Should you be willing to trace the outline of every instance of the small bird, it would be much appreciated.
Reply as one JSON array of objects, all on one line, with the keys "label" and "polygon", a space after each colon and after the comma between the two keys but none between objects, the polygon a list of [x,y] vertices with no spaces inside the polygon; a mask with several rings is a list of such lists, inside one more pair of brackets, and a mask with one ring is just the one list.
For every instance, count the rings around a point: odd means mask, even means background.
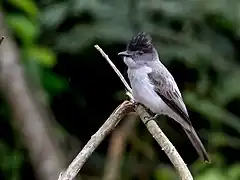
[{"label": "small bird", "polygon": [[127,45],[126,51],[118,53],[118,55],[122,56],[124,61],[128,68],[128,76],[132,89],[133,96],[136,102],[142,104],[153,112],[157,115],[166,115],[178,122],[183,128],[188,137],[195,148],[201,159],[207,162],[210,162],[210,160],[205,149],[193,127],[189,117],[188,112],[184,103],[182,96],[176,83],[173,77],[164,65],[160,62],[158,54],[152,42],[152,39],[148,33],[142,32],[134,36]]}]

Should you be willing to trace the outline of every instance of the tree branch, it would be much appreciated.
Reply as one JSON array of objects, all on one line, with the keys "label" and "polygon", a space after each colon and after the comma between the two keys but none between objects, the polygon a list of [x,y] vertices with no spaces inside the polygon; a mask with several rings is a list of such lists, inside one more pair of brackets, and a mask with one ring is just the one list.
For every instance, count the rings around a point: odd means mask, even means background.
[{"label": "tree branch", "polygon": [[4,36],[2,36],[0,40],[0,45],[1,45],[4,39]]},{"label": "tree branch", "polygon": [[153,137],[158,143],[162,149],[167,155],[174,166],[178,172],[182,180],[193,180],[192,176],[186,165],[172,144],[164,134],[158,126],[154,120],[146,121],[151,116],[147,112],[145,108],[141,105],[134,106],[134,101],[133,97],[131,93],[132,91],[130,87],[120,72],[101,48],[96,44],[95,47],[102,55],[108,62],[117,74],[125,86],[127,90],[126,94],[130,97],[131,102],[129,101],[125,101],[118,107],[116,109],[106,121],[100,128],[91,138],[88,142],[80,152],[75,158],[69,166],[66,171],[60,174],[58,180],[71,180],[75,177],[89,157],[103,140],[125,115],[134,109],[141,119]]},{"label": "tree branch", "polygon": [[[146,126],[148,130],[152,135],[153,137],[158,143],[164,152],[165,152],[179,174],[181,179],[184,180],[192,180],[193,178],[189,170],[181,157],[175,148],[165,135],[162,130],[158,127],[157,123],[153,120],[148,121],[145,119],[149,119],[150,115],[142,105],[138,105],[134,108],[137,113],[141,119],[142,121]],[[96,48],[109,63],[114,70],[122,81],[128,91],[127,94],[132,100],[132,96],[133,97],[131,93],[132,91],[128,84],[120,72],[111,61],[107,55],[104,52],[98,45],[93,46]]]},{"label": "tree branch", "polygon": [[80,152],[75,158],[69,166],[65,172],[61,173],[58,179],[59,180],[71,180],[75,177],[82,167],[86,161],[98,146],[104,139],[115,127],[122,118],[127,114],[132,111],[133,111],[133,105],[132,103],[128,101],[124,101],[121,105],[118,106],[106,121],[100,128],[91,138],[88,142],[83,148]]},{"label": "tree branch", "polygon": [[93,46],[96,48],[107,61],[119,77],[123,83],[128,93],[129,92],[127,95],[131,98],[129,99],[134,99],[132,95],[132,91],[131,87],[130,87],[121,73],[112,62],[109,58],[107,54],[97,45]]},{"label": "tree branch", "polygon": [[45,110],[38,101],[37,102],[26,79],[22,65],[20,62],[20,54],[16,44],[11,37],[8,29],[4,21],[4,16],[0,7],[0,34],[7,37],[3,42],[3,37],[1,38],[0,43],[1,44],[0,51],[0,84],[1,92],[6,101],[9,105],[17,128],[21,134],[27,149],[38,179],[51,180],[56,179],[59,173],[65,165],[65,155],[56,143],[56,134],[52,133],[52,126],[50,123],[50,118],[45,114]]},{"label": "tree branch", "polygon": [[109,145],[108,154],[105,167],[104,174],[102,180],[116,180],[121,179],[120,168],[122,162],[122,158],[124,153],[127,142],[128,137],[131,132],[132,132],[133,128],[136,123],[138,119],[136,112],[132,112],[127,115],[122,121],[123,121],[121,125],[112,133],[111,138]]},{"label": "tree branch", "polygon": [[152,135],[154,139],[155,139],[162,149],[166,154],[174,166],[177,171],[178,171],[179,175],[182,180],[193,180],[193,178],[187,166],[179,154],[176,149],[163,132],[158,126],[156,122],[153,120],[148,121],[146,117],[150,117],[146,110],[142,105],[139,105],[135,107],[135,110],[144,124],[145,124],[148,130]]}]

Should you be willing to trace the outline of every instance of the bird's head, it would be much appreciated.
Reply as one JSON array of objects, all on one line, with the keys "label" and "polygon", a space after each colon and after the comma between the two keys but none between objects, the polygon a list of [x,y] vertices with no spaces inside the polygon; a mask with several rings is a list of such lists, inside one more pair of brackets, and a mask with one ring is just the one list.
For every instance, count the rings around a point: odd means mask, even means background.
[{"label": "bird's head", "polygon": [[126,65],[129,67],[136,67],[134,66],[144,64],[144,62],[153,60],[154,46],[153,48],[152,40],[149,34],[144,32],[140,32],[142,33],[139,33],[131,39],[129,43],[128,43],[125,51],[118,53],[118,55],[122,56]]}]

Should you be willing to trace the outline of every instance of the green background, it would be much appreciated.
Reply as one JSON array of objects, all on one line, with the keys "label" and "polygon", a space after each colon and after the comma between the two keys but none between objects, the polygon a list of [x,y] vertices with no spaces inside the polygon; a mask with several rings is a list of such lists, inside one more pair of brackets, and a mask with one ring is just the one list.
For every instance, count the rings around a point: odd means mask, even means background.
[{"label": "green background", "polygon": [[[117,53],[124,50],[127,41],[135,34],[140,31],[147,31],[152,35],[154,43],[159,52],[161,60],[168,68],[175,78],[182,93],[192,121],[206,148],[212,160],[212,164],[204,164],[199,160],[195,151],[178,125],[165,117],[161,118],[159,124],[173,143],[188,165],[196,180],[240,180],[240,110],[240,67],[239,63],[240,27],[240,1],[236,0],[121,0],[30,0],[2,0],[0,6],[11,34],[18,45],[21,56],[21,62],[25,70],[25,74],[33,82],[39,81],[47,94],[46,100],[57,121],[61,126],[58,130],[59,136],[64,137],[68,135],[74,136],[81,146],[74,149],[67,161],[72,159],[80,149],[98,129],[112,112],[126,97],[124,93],[124,87],[112,69],[93,46],[99,44],[127,79],[126,67]],[[168,159],[151,137],[143,124],[139,121],[133,131],[135,140],[127,141],[127,148],[123,155],[121,170],[121,179],[140,179],[139,171],[144,170],[145,175],[143,179],[166,180],[177,179],[177,175]],[[14,120],[11,116],[11,111],[2,96],[0,102],[0,178],[6,180],[37,179],[28,155],[28,151],[14,126]],[[83,179],[101,179],[105,163],[109,139],[109,136],[100,146],[80,172]],[[68,154],[72,149],[67,140],[63,142],[64,151]]]}]

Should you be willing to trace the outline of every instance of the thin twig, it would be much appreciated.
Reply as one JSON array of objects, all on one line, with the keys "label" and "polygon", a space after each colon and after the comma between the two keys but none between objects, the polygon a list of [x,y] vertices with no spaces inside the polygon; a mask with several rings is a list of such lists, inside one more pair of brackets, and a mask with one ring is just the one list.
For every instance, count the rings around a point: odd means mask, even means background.
[{"label": "thin twig", "polygon": [[1,45],[5,37],[3,35],[0,40],[0,45]]},{"label": "thin twig", "polygon": [[[123,83],[128,92],[130,92],[132,94],[132,90],[131,87],[130,87],[121,73],[112,62],[109,58],[107,54],[97,45],[93,46],[96,48],[107,61],[114,70],[119,77]],[[129,98],[133,99],[133,98],[132,96]]]},{"label": "thin twig", "polygon": [[176,149],[163,132],[158,126],[156,122],[153,120],[148,121],[146,117],[150,117],[146,110],[142,105],[139,105],[135,107],[135,110],[143,122],[146,126],[148,130],[152,135],[154,139],[155,139],[162,149],[166,154],[178,172],[182,180],[193,180],[193,178],[187,166],[179,154]]},{"label": "thin twig", "polygon": [[62,172],[59,176],[58,180],[71,180],[75,177],[82,167],[86,161],[98,146],[104,139],[115,127],[122,118],[131,111],[133,110],[133,104],[129,101],[125,101],[120,105],[119,105],[106,121],[100,128],[91,138],[88,142],[83,148],[80,152],[71,163],[65,172]]},{"label": "thin twig", "polygon": [[[107,135],[118,123],[125,115],[131,111],[134,106],[132,102],[129,101],[124,101],[111,115],[107,120],[95,134],[91,138],[81,151],[72,162],[69,166],[65,172],[60,173],[58,180],[71,180],[75,177],[89,157]],[[190,172],[182,159],[174,147],[161,130],[157,125],[155,121],[151,120],[147,122],[146,117],[150,117],[150,116],[142,105],[139,105],[134,108],[137,113],[148,129],[154,138],[162,148],[169,158],[178,172],[182,180],[191,180],[193,179]],[[131,89],[120,72],[111,61],[108,57],[99,46],[95,45],[95,47],[103,56],[109,63],[118,75],[124,84],[127,90],[127,95],[130,97],[131,101],[133,101],[131,92],[133,91]]]},{"label": "thin twig", "polygon": [[[149,119],[150,116],[142,105],[139,105],[134,108],[137,113],[143,122],[146,126],[148,130],[152,135],[153,137],[158,143],[162,149],[167,155],[174,166],[178,172],[182,180],[192,180],[193,178],[189,170],[181,157],[175,148],[162,131],[158,126],[154,120],[147,121],[146,119]],[[127,94],[131,99],[132,95],[131,93],[133,91],[130,89],[128,84],[120,72],[104,52],[98,45],[95,45],[95,47],[109,63],[114,70],[122,81],[128,91]]]},{"label": "thin twig", "polygon": [[37,177],[38,179],[51,180],[56,180],[59,172],[65,167],[65,157],[64,153],[57,143],[57,134],[53,133],[53,129],[55,128],[52,123],[53,117],[49,117],[45,112],[45,108],[34,96],[32,89],[33,85],[27,80],[25,69],[21,62],[21,53],[16,43],[11,36],[5,20],[5,16],[0,5],[0,34],[5,36],[5,38],[0,36],[0,88],[2,96],[8,104],[9,110],[11,110],[12,119],[14,119],[14,124],[19,133],[22,137],[22,142],[24,142]]},{"label": "thin twig", "polygon": [[109,145],[108,153],[103,177],[102,179],[105,180],[116,180],[121,179],[120,169],[122,161],[126,146],[128,137],[132,131],[134,126],[138,120],[138,116],[135,111],[127,115],[122,121],[123,121],[116,130],[112,133],[111,138]]}]

